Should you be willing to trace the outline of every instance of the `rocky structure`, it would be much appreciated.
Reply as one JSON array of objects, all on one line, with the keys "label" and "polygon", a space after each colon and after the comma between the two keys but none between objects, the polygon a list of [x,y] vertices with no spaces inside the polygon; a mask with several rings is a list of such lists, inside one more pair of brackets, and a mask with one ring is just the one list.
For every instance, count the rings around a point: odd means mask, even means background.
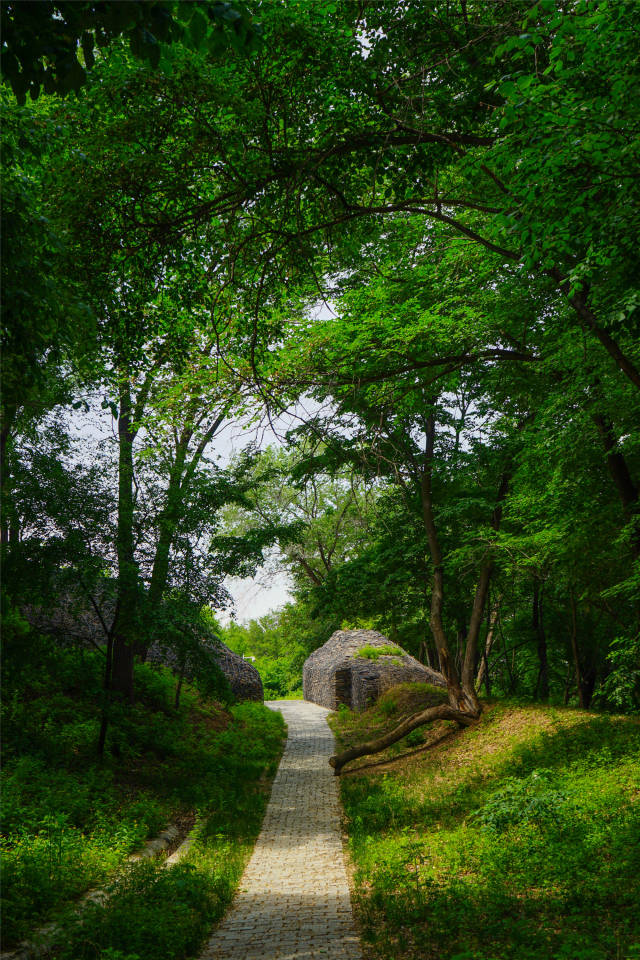
[{"label": "rocky structure", "polygon": [[264,702],[263,684],[257,669],[251,663],[232,651],[220,640],[218,647],[214,652],[215,659],[228,680],[235,697],[239,700],[250,700]]},{"label": "rocky structure", "polygon": [[[192,654],[187,654],[182,672],[185,680],[192,680],[198,668],[198,662],[204,656],[213,658],[227,679],[230,687],[237,700],[250,700],[264,702],[263,685],[258,671],[251,663],[232,651],[219,638],[202,638],[199,642],[199,649]],[[160,643],[154,643],[148,651],[147,662],[168,666],[176,674],[180,674],[180,663],[176,652]]]},{"label": "rocky structure", "polygon": [[382,655],[375,660],[356,655],[363,647],[396,647],[380,632],[368,630],[340,630],[335,632],[325,644],[314,652],[306,661],[303,668],[303,690],[305,699],[335,711],[341,703],[356,711],[362,711],[372,704],[386,689],[405,682],[423,682],[446,687],[444,676],[428,668],[404,651],[399,655]]},{"label": "rocky structure", "polygon": [[[203,636],[193,639],[181,649],[161,640],[153,641],[147,653],[146,661],[158,665],[166,666],[178,676],[182,675],[187,680],[192,680],[199,669],[213,658],[227,679],[236,699],[263,702],[264,698],[263,685],[258,671],[252,664],[233,652],[219,638]],[[115,605],[112,599],[103,597],[97,610],[87,605],[85,598],[76,598],[69,594],[61,597],[56,607],[45,609],[33,606],[23,608],[22,613],[34,628],[52,637],[61,645],[76,645],[105,648],[107,631],[111,629]]]}]

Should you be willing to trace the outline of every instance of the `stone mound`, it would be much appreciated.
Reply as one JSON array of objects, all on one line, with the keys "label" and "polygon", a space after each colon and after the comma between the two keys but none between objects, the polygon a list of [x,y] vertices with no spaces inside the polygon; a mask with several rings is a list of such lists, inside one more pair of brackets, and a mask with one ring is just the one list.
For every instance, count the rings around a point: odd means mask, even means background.
[{"label": "stone mound", "polygon": [[392,687],[404,682],[422,682],[445,687],[446,683],[441,674],[425,666],[405,651],[401,649],[401,655],[382,655],[375,660],[356,655],[364,647],[396,647],[380,632],[369,630],[340,630],[335,632],[325,644],[309,656],[303,667],[303,690],[305,699],[335,711],[341,703],[356,711],[362,711],[375,702],[382,693]]}]

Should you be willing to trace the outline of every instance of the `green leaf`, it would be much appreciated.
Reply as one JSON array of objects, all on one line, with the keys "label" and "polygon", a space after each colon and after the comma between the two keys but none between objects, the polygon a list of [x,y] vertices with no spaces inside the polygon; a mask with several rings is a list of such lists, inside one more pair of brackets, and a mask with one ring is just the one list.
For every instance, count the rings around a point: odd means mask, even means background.
[{"label": "green leaf", "polygon": [[199,9],[196,9],[191,19],[189,26],[189,32],[193,43],[196,48],[199,48],[207,33],[207,23],[205,18]]}]

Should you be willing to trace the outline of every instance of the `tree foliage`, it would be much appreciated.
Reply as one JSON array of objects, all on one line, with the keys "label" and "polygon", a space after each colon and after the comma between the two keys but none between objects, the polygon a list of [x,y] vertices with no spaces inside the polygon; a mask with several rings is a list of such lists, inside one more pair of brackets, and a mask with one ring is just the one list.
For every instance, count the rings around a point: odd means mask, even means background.
[{"label": "tree foliage", "polygon": [[[639,232],[637,52],[633,3],[511,0],[410,0],[400,3],[265,3],[253,14],[241,4],[154,3],[57,3],[4,5],[4,70],[17,98],[5,90],[4,215],[3,547],[8,572],[36,555],[110,589],[115,600],[109,686],[132,697],[134,655],[143,656],[159,623],[172,623],[170,610],[223,602],[225,574],[250,575],[276,543],[294,580],[297,613],[288,612],[301,650],[321,642],[317,626],[359,622],[379,626],[448,676],[452,711],[478,715],[477,677],[490,690],[636,707],[640,577],[638,303],[636,239]],[[228,422],[243,426],[307,403],[312,411],[280,452],[250,449],[227,469],[216,462],[215,446]],[[69,431],[87,426],[100,409],[108,432],[81,464]],[[21,598],[17,572],[6,588]]]}]

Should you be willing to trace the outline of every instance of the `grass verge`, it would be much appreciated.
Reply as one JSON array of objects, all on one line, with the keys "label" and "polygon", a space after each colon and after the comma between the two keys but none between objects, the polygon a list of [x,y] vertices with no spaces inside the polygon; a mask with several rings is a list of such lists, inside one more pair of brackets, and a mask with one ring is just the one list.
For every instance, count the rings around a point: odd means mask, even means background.
[{"label": "grass verge", "polygon": [[[99,960],[171,960],[192,955],[229,902],[259,829],[267,799],[269,779],[276,771],[285,728],[281,716],[258,704],[246,703],[227,708],[201,699],[193,688],[185,688],[179,710],[172,708],[175,684],[169,673],[146,666],[137,669],[138,700],[134,708],[114,712],[105,757],[98,763],[96,756],[101,659],[98,653],[43,649],[37,674],[13,690],[3,705],[5,740],[2,903],[4,948],[32,934],[43,921],[64,920],[64,934],[53,953],[58,957]],[[162,859],[124,866],[127,856],[172,819],[190,825],[195,819],[194,843],[184,862],[166,870]],[[107,884],[111,895],[105,904],[87,904],[78,916],[71,906],[86,889]]]},{"label": "grass verge", "polygon": [[[356,906],[370,958],[391,960],[637,960],[640,954],[640,726],[637,719],[502,702],[491,705],[476,727],[462,732],[442,722],[377,756],[363,758],[342,774],[341,787],[355,868]],[[401,715],[431,705],[433,693],[411,684],[389,691],[372,709],[356,717],[345,710],[333,716],[332,727],[345,747],[394,726]]]}]

